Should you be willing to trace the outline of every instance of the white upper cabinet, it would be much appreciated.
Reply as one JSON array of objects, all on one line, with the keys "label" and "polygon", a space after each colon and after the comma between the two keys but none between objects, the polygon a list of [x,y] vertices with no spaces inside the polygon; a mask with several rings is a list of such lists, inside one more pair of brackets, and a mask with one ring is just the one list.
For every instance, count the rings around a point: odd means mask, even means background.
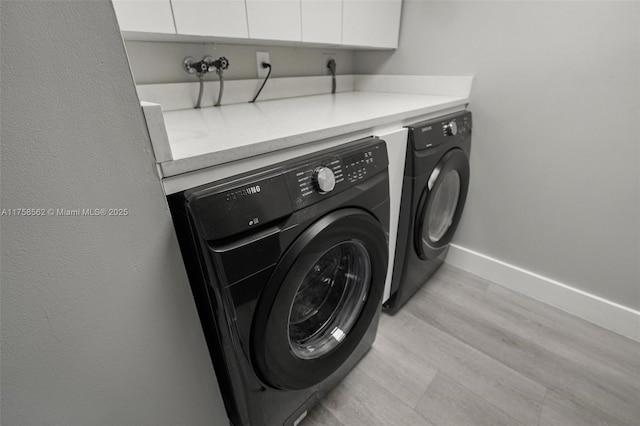
[{"label": "white upper cabinet", "polygon": [[397,48],[398,43],[401,7],[401,0],[343,0],[343,34],[342,43],[346,45],[383,48]]},{"label": "white upper cabinet", "polygon": [[242,44],[244,39],[249,44],[254,40],[269,41],[274,44],[309,43],[372,49],[397,49],[402,0],[112,0],[121,29],[125,34],[125,38],[138,39],[149,39],[147,34],[154,34],[152,40],[182,41],[180,36],[203,36],[203,42],[223,38],[233,39]]},{"label": "white upper cabinet", "polygon": [[301,28],[301,7],[300,0],[246,0],[247,18],[249,30],[249,37],[252,39],[273,40],[290,41],[302,41]]},{"label": "white upper cabinet", "polygon": [[301,0],[302,38],[303,42],[338,44],[342,43],[342,0]]},{"label": "white upper cabinet", "polygon": [[245,0],[171,0],[177,33],[184,35],[194,35],[239,38],[248,38],[249,35],[247,25]]},{"label": "white upper cabinet", "polygon": [[174,24],[170,0],[113,0],[113,4],[120,27],[121,31],[130,31],[150,33],[176,34],[176,30]]}]

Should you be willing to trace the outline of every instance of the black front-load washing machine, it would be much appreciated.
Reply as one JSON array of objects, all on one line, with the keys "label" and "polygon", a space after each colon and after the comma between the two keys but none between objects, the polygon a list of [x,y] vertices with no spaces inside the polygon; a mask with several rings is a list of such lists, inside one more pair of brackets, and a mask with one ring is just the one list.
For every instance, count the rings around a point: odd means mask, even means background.
[{"label": "black front-load washing machine", "polygon": [[374,137],[292,160],[168,196],[169,203],[192,290],[230,423],[234,425],[293,425],[300,421],[311,407],[352,369],[373,343],[378,325],[388,260],[389,202],[388,160],[385,142]]},{"label": "black front-load washing machine", "polygon": [[448,252],[450,242],[460,221],[467,195],[470,174],[469,161],[471,142],[472,119],[469,110],[408,126],[409,133],[401,200],[401,204],[390,296],[384,306],[386,312],[393,314],[399,310],[424,283],[428,280],[444,261]]}]

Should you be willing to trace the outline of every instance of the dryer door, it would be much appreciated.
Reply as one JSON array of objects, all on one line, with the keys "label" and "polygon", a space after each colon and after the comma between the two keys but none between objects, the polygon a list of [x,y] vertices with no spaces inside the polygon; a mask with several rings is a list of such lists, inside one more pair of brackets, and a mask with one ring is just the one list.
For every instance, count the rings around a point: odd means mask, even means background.
[{"label": "dryer door", "polygon": [[437,257],[450,242],[455,232],[461,217],[468,190],[470,170],[468,156],[460,149],[452,149],[445,154],[433,171],[418,203],[417,214],[415,221],[414,242],[416,251],[419,257],[425,260]]},{"label": "dryer door", "polygon": [[388,251],[386,235],[380,223],[367,212],[357,209],[343,209],[331,213],[316,222],[301,234],[284,255],[266,286],[258,303],[252,329],[252,356],[256,369],[263,381],[274,387],[289,390],[308,388],[322,381],[338,369],[357,347],[380,309],[387,267]]}]

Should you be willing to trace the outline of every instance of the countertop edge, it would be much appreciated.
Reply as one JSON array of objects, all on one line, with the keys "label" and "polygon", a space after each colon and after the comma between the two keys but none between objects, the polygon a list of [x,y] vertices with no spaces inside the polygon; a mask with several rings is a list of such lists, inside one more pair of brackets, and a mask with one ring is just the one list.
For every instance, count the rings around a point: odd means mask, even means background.
[{"label": "countertop edge", "polygon": [[285,137],[262,141],[247,145],[218,150],[213,152],[175,160],[162,162],[159,164],[162,172],[162,177],[166,178],[190,172],[259,155],[274,151],[285,149],[338,136],[396,123],[400,126],[402,121],[466,105],[470,100],[466,97],[459,97],[439,104],[374,118],[353,122],[324,129],[301,133]]}]

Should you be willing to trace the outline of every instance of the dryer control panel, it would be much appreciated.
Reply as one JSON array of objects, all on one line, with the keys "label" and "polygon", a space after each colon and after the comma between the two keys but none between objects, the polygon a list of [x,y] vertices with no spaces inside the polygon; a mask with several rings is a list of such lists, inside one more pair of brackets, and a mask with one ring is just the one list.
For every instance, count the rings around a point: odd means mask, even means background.
[{"label": "dryer control panel", "polygon": [[422,150],[436,147],[447,142],[452,138],[466,138],[470,137],[472,127],[471,112],[465,111],[436,119],[419,123],[409,126],[413,140],[413,148],[416,150]]}]

